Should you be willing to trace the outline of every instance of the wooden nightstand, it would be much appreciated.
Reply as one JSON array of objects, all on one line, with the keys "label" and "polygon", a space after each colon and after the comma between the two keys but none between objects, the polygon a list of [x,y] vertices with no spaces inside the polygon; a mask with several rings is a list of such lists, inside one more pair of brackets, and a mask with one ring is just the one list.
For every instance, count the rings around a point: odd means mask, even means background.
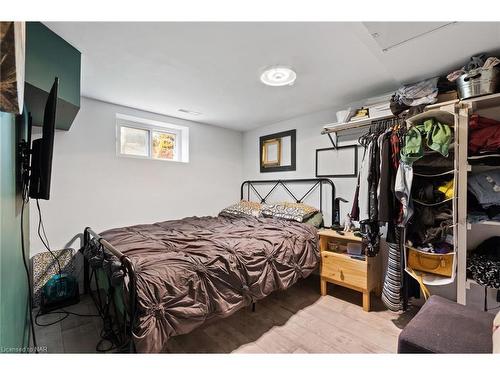
[{"label": "wooden nightstand", "polygon": [[349,232],[344,235],[340,235],[336,231],[329,229],[325,229],[318,232],[320,239],[321,266],[320,270],[321,282],[321,296],[327,295],[327,283],[332,283],[356,290],[363,293],[363,310],[370,311],[370,292],[374,290],[376,294],[380,295],[381,289],[381,256],[371,257],[365,257],[365,260],[352,259],[347,253],[341,253],[333,252],[328,250],[328,243],[337,243],[341,246],[345,246],[350,242],[355,242],[359,243],[363,240]]}]

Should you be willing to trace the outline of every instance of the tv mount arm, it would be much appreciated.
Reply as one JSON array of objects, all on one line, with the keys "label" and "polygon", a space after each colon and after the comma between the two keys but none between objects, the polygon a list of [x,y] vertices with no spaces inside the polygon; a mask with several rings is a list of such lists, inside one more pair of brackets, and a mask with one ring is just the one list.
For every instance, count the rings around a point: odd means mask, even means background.
[{"label": "tv mount arm", "polygon": [[[31,113],[28,113],[27,139],[21,139],[18,145],[18,153],[20,165],[20,172],[22,188],[23,198],[24,199],[28,198],[27,197],[29,185],[30,171],[31,169],[30,164],[30,160],[32,152],[31,146],[31,142],[32,120]],[[22,121],[22,117],[20,114],[16,119],[18,122]],[[18,129],[22,126],[19,122],[16,125]]]}]

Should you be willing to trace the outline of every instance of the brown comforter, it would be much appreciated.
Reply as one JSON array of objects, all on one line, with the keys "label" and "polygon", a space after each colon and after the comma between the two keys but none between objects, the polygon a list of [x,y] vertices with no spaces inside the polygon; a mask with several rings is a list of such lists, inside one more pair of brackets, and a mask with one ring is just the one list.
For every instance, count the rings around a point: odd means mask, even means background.
[{"label": "brown comforter", "polygon": [[109,230],[100,235],[131,259],[136,271],[138,312],[134,335],[137,352],[162,352],[169,337],[187,333],[209,320],[228,316],[241,308],[268,295],[275,290],[288,288],[301,278],[307,277],[317,266],[319,259],[318,238],[317,231],[313,226],[279,219],[225,216],[213,217],[194,217],[146,225],[139,225]]}]

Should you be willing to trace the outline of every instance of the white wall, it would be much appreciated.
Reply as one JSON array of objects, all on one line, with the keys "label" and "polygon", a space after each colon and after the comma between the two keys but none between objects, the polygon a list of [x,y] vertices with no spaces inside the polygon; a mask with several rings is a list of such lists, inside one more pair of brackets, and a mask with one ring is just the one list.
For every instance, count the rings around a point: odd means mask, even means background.
[{"label": "white wall", "polygon": [[[327,135],[321,135],[323,125],[337,121],[335,113],[338,109],[331,109],[291,119],[245,132],[243,136],[243,175],[245,179],[282,179],[301,178],[315,178],[315,149],[333,147]],[[297,129],[296,142],[296,170],[287,172],[272,172],[260,173],[259,160],[259,137],[269,134],[292,129]],[[356,178],[331,178],[337,188],[336,196],[347,199],[350,203],[341,203],[341,221],[343,221],[345,214],[350,211],[356,182]],[[349,145],[356,144],[360,131],[342,132],[339,145]],[[355,163],[350,157],[348,160],[339,160],[338,163]],[[358,149],[358,160],[362,159],[362,148]],[[328,201],[327,207],[332,206]],[[325,214],[330,215],[329,209]]]},{"label": "white wall", "polygon": [[[160,221],[194,215],[215,215],[224,207],[239,200],[239,187],[242,180],[242,133],[231,130],[159,115],[82,97],[80,110],[70,131],[57,131],[54,146],[51,193],[50,201],[40,201],[45,225],[52,249],[59,249],[64,247],[87,226],[99,231],[115,227]],[[190,131],[190,162],[186,163],[120,157],[116,155],[115,139],[116,113],[188,126]],[[37,215],[35,202],[31,202],[31,254],[42,251],[43,247],[37,236]],[[73,246],[77,249],[80,244],[78,240]]]}]

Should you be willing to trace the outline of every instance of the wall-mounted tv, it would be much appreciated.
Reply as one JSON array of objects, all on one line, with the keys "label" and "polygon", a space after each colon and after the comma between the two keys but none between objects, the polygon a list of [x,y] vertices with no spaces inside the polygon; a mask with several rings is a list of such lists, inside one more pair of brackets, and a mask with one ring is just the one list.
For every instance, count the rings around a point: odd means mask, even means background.
[{"label": "wall-mounted tv", "polygon": [[[56,115],[59,79],[56,77],[49,94],[46,102],[42,127],[42,137],[33,141],[31,149],[31,156],[29,184],[29,198],[49,200],[50,196],[50,190],[52,163],[53,148],[54,142]],[[28,149],[30,140],[28,138]],[[30,128],[29,133],[32,133]]]}]

